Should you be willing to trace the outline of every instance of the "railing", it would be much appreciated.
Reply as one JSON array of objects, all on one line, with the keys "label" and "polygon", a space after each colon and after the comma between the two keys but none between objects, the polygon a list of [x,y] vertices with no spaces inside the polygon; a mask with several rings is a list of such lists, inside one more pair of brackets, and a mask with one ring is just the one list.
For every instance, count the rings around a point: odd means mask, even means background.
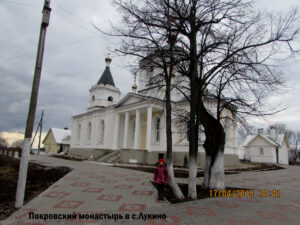
[{"label": "railing", "polygon": [[20,148],[13,148],[5,147],[1,147],[0,150],[0,155],[3,155],[14,158],[20,158],[22,153],[22,149]]}]

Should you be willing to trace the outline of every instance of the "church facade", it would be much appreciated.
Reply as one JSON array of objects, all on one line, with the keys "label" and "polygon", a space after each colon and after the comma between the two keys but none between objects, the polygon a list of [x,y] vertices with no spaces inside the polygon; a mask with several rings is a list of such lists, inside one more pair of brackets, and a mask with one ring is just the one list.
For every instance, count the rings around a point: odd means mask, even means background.
[{"label": "church facade", "polygon": [[[155,73],[155,69],[142,71],[138,77],[138,87],[134,81],[133,90],[120,100],[121,93],[115,85],[112,75],[110,71],[111,58],[107,57],[105,60],[107,64],[105,70],[97,83],[91,87],[89,107],[86,112],[72,117],[72,132],[71,139],[70,154],[96,160],[107,154],[117,151],[120,155],[120,161],[123,163],[133,163],[153,165],[157,162],[159,158],[165,157],[166,153],[166,138],[165,107],[163,99],[164,91],[155,91],[147,90],[147,84],[151,78]],[[172,126],[173,150],[174,164],[183,165],[185,156],[188,157],[188,139],[186,124],[178,119],[176,115],[172,115]],[[225,164],[230,165],[234,165],[238,163],[238,153],[236,139],[236,128],[234,124],[230,122],[234,117],[227,111],[227,118],[223,122],[226,134],[225,160]],[[189,110],[189,105],[187,101],[182,99],[179,93],[172,92],[172,107],[179,112]],[[205,163],[205,152],[201,143],[205,137],[203,136],[200,141],[198,163],[200,167],[204,167]],[[215,107],[215,103],[213,99],[207,99],[205,103],[212,112]]]}]

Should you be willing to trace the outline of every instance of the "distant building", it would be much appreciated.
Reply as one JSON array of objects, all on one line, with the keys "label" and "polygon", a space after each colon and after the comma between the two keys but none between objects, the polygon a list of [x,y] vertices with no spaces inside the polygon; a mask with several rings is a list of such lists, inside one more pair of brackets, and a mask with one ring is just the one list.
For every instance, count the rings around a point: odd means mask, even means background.
[{"label": "distant building", "polygon": [[263,130],[259,129],[257,135],[248,135],[244,143],[244,148],[245,160],[248,160],[252,162],[265,163],[278,163],[288,165],[289,163],[288,154],[288,150],[290,147],[288,140],[285,134],[281,134],[275,135],[275,129],[271,129],[271,134],[267,135],[263,134]]},{"label": "distant building", "polygon": [[[89,107],[86,112],[72,117],[72,130],[70,154],[98,160],[109,154],[114,154],[118,153],[120,161],[124,163],[132,162],[152,165],[157,163],[158,159],[166,156],[166,132],[164,90],[154,91],[149,89],[148,84],[160,71],[156,68],[144,68],[138,75],[138,85],[134,83],[132,87],[132,91],[120,99],[121,94],[119,90],[115,85],[112,75],[110,71],[111,57],[105,59],[107,65],[98,82],[90,88],[90,96]],[[174,115],[173,122],[173,152],[174,163],[183,165],[185,155],[188,155],[189,145],[187,131],[188,125],[186,121],[178,122]],[[225,165],[235,165],[239,162],[237,153],[236,136],[236,127],[233,121],[234,117],[228,110],[224,110],[223,115],[224,119],[222,123],[224,126],[226,134],[226,141],[224,161]],[[173,104],[173,108],[183,111],[189,111],[189,103],[180,92],[174,89],[171,94]],[[205,152],[203,147],[204,133],[199,144],[199,165],[205,167]],[[205,102],[211,112],[216,112],[216,101],[208,97]],[[182,75],[175,73],[173,79],[182,79]]]},{"label": "distant building", "polygon": [[66,129],[68,128],[63,129],[55,128],[50,128],[46,136],[43,141],[44,146],[46,154],[47,153],[51,153],[56,154],[62,152],[67,153],[69,150],[70,146],[71,134],[71,130]]}]

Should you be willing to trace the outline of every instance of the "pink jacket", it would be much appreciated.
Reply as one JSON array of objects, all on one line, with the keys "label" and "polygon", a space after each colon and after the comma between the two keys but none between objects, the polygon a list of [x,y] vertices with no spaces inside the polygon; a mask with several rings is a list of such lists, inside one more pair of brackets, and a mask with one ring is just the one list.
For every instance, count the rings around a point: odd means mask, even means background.
[{"label": "pink jacket", "polygon": [[165,164],[161,165],[159,164],[156,169],[154,175],[154,179],[157,184],[167,184],[168,182],[168,170]]}]

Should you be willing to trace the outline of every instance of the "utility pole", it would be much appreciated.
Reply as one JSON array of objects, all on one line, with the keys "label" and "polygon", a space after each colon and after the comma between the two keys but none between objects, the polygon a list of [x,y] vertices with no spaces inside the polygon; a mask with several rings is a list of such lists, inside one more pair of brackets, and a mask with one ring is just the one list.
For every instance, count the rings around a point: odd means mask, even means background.
[{"label": "utility pole", "polygon": [[17,186],[16,199],[15,207],[20,208],[23,206],[25,189],[27,176],[28,164],[29,159],[30,155],[31,141],[34,123],[38,94],[41,73],[45,41],[47,27],[49,24],[51,8],[50,7],[50,0],[45,0],[44,3],[42,20],[41,24],[39,40],[35,69],[33,81],[30,101],[28,115],[26,124],[25,135],[22,151],[22,155],[20,164],[18,182]]},{"label": "utility pole", "polygon": [[41,136],[42,131],[43,119],[43,111],[42,109],[42,114],[40,122],[40,133],[39,137],[38,150],[38,156],[40,152],[40,148]]},{"label": "utility pole", "polygon": [[33,138],[31,142],[31,150],[33,145],[33,144],[35,140],[35,138],[39,129],[40,129],[39,144],[40,146],[41,131],[40,127],[41,128],[42,127],[43,113],[43,109],[42,112],[41,118],[39,122],[35,133]]}]

